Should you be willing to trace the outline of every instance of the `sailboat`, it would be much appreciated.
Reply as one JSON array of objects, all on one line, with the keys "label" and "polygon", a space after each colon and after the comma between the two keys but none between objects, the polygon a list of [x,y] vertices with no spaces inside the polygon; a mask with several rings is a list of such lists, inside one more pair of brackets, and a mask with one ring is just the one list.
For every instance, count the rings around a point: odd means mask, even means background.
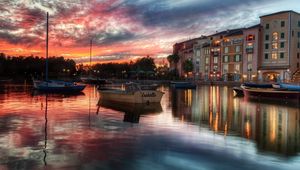
[{"label": "sailboat", "polygon": [[73,82],[69,82],[54,80],[49,80],[48,77],[48,50],[49,34],[48,36],[49,30],[49,16],[48,12],[47,12],[46,35],[46,69],[45,80],[33,80],[33,83],[34,89],[41,91],[50,92],[69,92],[73,93],[77,92],[81,92],[86,86],[85,84],[78,84]]}]

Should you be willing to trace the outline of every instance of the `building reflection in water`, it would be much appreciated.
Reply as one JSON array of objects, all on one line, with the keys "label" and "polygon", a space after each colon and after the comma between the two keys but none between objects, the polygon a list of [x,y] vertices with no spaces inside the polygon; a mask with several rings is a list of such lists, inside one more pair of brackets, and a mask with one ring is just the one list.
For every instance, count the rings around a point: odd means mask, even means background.
[{"label": "building reflection in water", "polygon": [[178,118],[179,120],[193,123],[203,127],[208,127],[213,131],[218,134],[243,137],[247,139],[255,141],[259,151],[269,151],[287,155],[294,155],[299,152],[300,144],[300,114],[299,103],[291,105],[284,105],[277,103],[265,101],[248,101],[243,98],[235,97],[231,88],[227,87],[213,86],[204,86],[199,88],[196,90],[179,90],[171,92],[172,106],[172,110],[173,116]]}]

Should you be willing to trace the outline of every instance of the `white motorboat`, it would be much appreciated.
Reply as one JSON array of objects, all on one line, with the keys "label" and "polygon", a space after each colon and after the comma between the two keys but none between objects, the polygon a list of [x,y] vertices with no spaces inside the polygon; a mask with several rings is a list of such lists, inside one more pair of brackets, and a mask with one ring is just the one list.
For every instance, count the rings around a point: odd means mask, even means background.
[{"label": "white motorboat", "polygon": [[100,100],[113,101],[117,102],[132,103],[159,103],[164,93],[160,91],[156,90],[150,90],[152,89],[147,90],[143,90],[138,84],[134,83],[129,83],[125,85],[125,90],[113,89],[109,89],[99,90],[100,94]]}]

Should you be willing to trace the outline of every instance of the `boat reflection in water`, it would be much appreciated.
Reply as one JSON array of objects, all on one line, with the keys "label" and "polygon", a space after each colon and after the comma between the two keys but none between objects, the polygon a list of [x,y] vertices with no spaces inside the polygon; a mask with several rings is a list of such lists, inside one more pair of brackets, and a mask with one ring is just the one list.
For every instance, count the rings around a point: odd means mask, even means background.
[{"label": "boat reflection in water", "polygon": [[[140,117],[142,115],[154,114],[158,114],[162,112],[162,108],[160,103],[148,103],[150,104],[142,103],[125,103],[108,101],[99,99],[98,105],[99,107],[103,107],[117,111],[124,112],[124,117],[123,122],[139,123]],[[99,109],[100,108],[96,109],[99,110]]]},{"label": "boat reflection in water", "polygon": [[170,98],[173,100],[172,105],[172,110],[173,116],[178,118],[179,120],[193,123],[203,127],[207,127],[214,132],[226,136],[238,136],[255,141],[259,152],[272,152],[287,156],[297,155],[300,150],[300,101],[292,103],[279,102],[270,100],[250,100],[246,98],[235,98],[231,88],[226,87],[210,86],[212,87],[205,86],[207,87],[201,87],[201,91],[183,90],[170,92]]}]

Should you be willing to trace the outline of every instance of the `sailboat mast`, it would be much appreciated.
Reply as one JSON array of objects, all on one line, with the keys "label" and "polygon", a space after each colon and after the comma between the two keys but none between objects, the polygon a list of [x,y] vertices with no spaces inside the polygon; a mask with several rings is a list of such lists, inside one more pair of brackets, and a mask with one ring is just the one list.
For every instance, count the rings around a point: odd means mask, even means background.
[{"label": "sailboat mast", "polygon": [[90,41],[90,69],[91,69],[92,55],[92,38]]},{"label": "sailboat mast", "polygon": [[48,22],[49,18],[48,20],[49,16],[49,14],[47,11],[47,15],[46,30],[46,68],[45,73],[46,71],[45,76],[46,81],[48,81],[48,40],[49,42],[48,38],[49,34],[48,36],[49,28],[49,20]]}]

